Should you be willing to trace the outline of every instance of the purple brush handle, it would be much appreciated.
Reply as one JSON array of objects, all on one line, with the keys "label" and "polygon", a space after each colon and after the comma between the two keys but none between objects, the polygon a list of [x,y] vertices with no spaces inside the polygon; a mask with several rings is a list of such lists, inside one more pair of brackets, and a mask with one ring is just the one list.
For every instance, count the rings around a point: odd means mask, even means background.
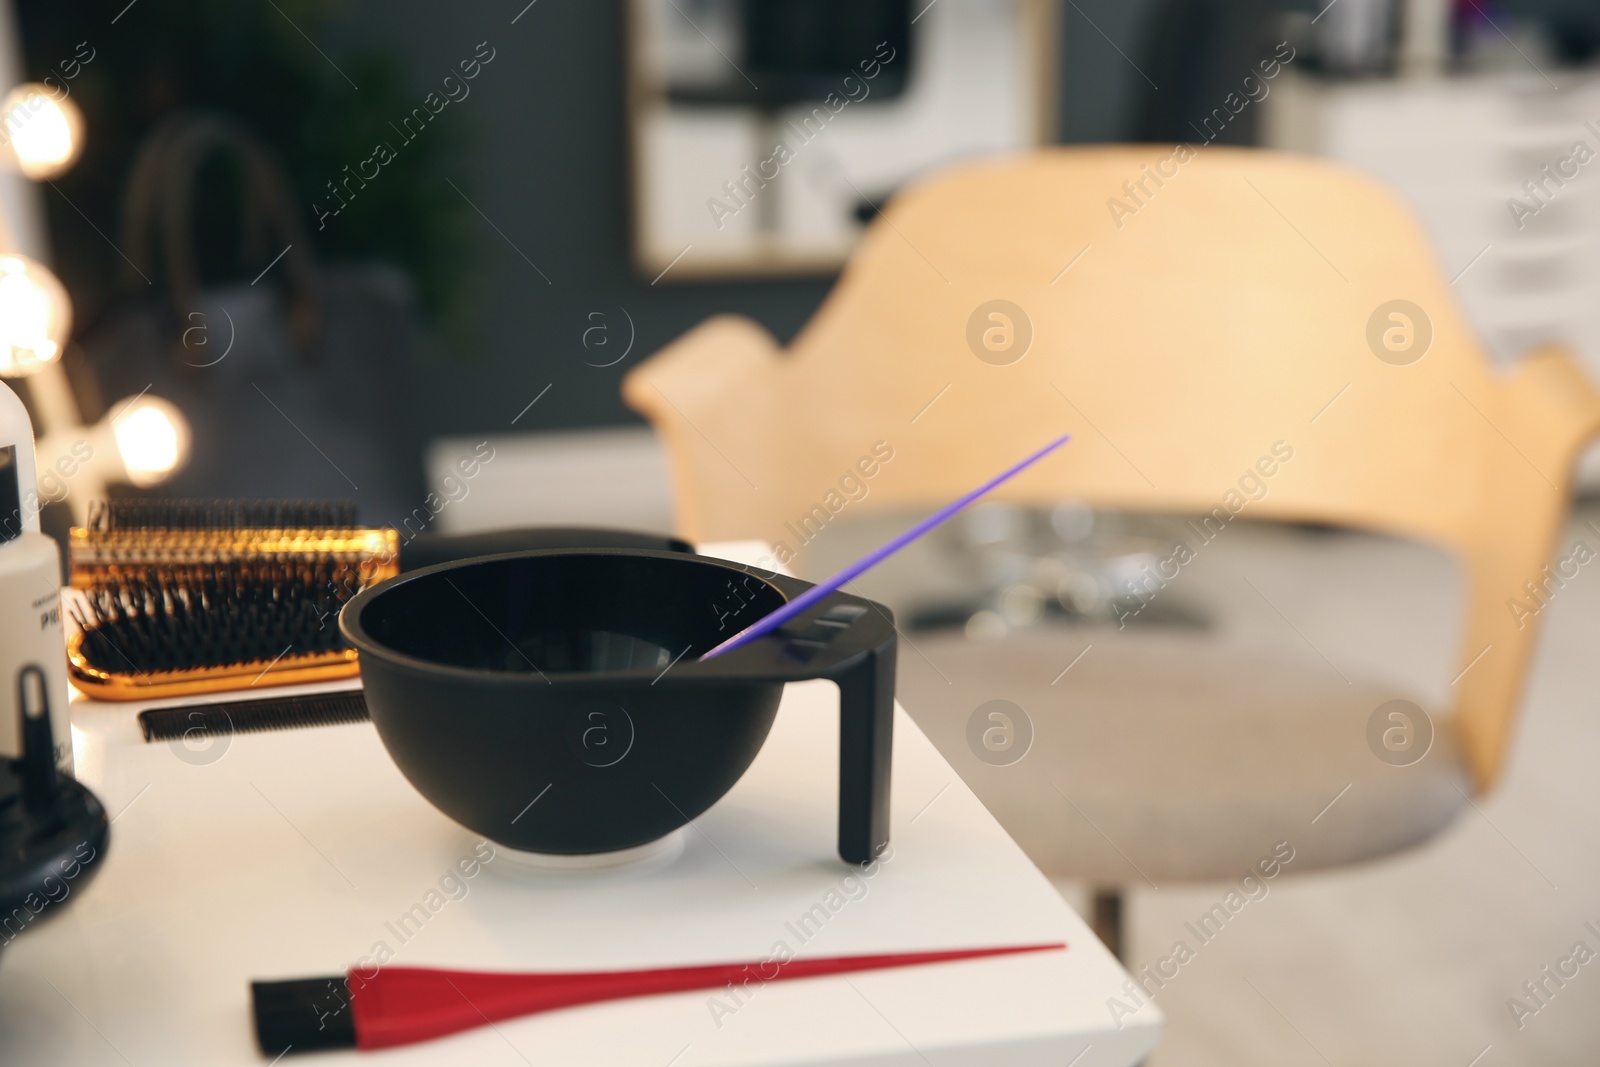
[{"label": "purple brush handle", "polygon": [[701,661],[712,659],[769,633],[801,614],[855,578],[949,519],[960,511],[1069,441],[1071,435],[1063,435],[982,485],[945,506],[865,556],[739,632],[699,657]]}]

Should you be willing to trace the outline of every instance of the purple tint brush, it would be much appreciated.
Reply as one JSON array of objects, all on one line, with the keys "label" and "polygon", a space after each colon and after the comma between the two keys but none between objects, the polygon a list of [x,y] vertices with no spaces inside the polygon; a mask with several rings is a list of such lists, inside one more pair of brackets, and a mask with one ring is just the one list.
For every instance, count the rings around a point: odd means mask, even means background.
[{"label": "purple tint brush", "polygon": [[985,483],[945,506],[868,554],[729,638],[701,656],[700,661],[712,659],[769,633],[799,615],[855,578],[954,516],[963,509],[1068,442],[1071,435],[1065,434]]}]

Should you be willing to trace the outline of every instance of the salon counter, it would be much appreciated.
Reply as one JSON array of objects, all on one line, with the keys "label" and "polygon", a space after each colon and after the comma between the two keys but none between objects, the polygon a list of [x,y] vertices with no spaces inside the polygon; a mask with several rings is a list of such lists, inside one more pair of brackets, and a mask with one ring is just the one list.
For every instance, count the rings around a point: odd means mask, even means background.
[{"label": "salon counter", "polygon": [[60,912],[0,952],[0,1064],[208,1066],[267,1063],[254,1044],[247,991],[250,980],[324,975],[375,962],[481,970],[586,970],[1062,942],[1060,951],[619,1001],[516,1019],[417,1046],[376,1053],[326,1053],[315,1062],[650,1065],[665,1067],[934,1064],[944,1067],[1129,1067],[1156,1044],[1162,1021],[1153,1007],[1115,1023],[1107,1001],[1123,995],[1128,975],[975,798],[901,708],[896,711],[891,849],[869,868],[848,867],[835,856],[837,690],[826,681],[790,685],[765,748],[724,800],[652,854],[607,869],[539,870],[483,843],[431,807],[401,776],[367,723],[209,738],[205,746],[143,742],[134,722],[139,705],[73,704],[78,771],[115,818],[104,868]]}]

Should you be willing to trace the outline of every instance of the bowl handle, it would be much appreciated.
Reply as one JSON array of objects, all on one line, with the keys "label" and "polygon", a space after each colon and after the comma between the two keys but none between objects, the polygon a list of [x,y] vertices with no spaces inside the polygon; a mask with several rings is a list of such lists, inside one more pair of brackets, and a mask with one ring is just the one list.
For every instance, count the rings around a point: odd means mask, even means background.
[{"label": "bowl handle", "polygon": [[889,844],[889,806],[894,710],[896,644],[891,640],[849,661],[848,665],[828,674],[840,689],[840,756],[838,838],[838,854],[848,863],[863,865],[878,859]]},{"label": "bowl handle", "polygon": [[[845,862],[861,866],[879,859],[888,847],[897,639],[892,613],[882,604],[836,591],[804,615],[773,632],[710,660],[697,660],[665,678],[680,684],[701,684],[712,677],[720,681],[784,682],[823,678],[834,681],[840,692],[840,752],[838,853]],[[793,600],[813,587],[808,582],[754,568],[739,567]]]}]

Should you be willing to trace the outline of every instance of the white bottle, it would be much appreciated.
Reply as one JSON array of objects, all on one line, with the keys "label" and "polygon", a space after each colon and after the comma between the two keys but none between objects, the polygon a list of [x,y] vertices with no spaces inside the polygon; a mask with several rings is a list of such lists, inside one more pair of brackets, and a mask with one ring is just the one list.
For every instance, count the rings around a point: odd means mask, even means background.
[{"label": "white bottle", "polygon": [[19,676],[26,665],[38,664],[46,674],[57,765],[68,774],[73,770],[65,647],[60,588],[60,555],[55,541],[40,532],[37,483],[32,428],[22,401],[6,384],[0,382],[0,756],[15,758],[21,754],[21,709],[18,703]]}]

